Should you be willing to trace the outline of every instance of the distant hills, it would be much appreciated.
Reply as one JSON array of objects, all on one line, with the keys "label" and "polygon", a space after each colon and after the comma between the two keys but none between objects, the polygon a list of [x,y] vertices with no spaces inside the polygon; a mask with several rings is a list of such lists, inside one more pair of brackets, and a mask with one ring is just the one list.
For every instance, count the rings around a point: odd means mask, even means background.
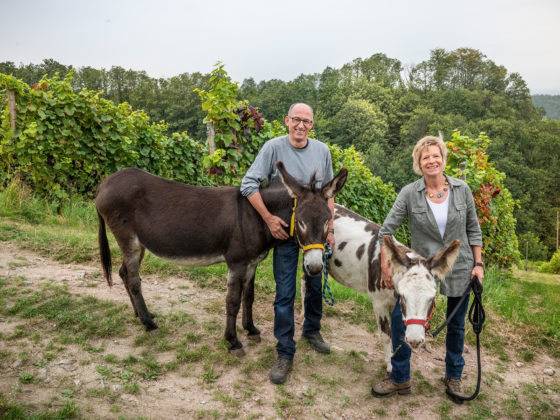
[{"label": "distant hills", "polygon": [[539,95],[533,95],[532,98],[534,106],[539,107],[543,107],[546,113],[546,118],[551,119],[560,120],[560,95],[546,95],[543,94]]}]

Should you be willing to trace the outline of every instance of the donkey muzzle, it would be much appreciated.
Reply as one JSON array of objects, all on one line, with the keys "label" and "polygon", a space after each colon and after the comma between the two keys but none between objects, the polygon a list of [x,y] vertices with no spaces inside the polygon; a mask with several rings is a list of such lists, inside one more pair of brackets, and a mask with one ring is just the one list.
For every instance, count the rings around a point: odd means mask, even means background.
[{"label": "donkey muzzle", "polygon": [[305,252],[303,258],[303,265],[304,269],[309,276],[313,277],[321,274],[323,269],[323,253],[322,249],[310,249],[309,251]]}]

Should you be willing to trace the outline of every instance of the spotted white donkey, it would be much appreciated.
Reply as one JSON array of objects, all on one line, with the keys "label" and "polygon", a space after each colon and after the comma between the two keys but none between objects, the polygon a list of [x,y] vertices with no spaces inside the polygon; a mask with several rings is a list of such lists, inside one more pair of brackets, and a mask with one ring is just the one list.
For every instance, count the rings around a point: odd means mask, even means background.
[{"label": "spotted white donkey", "polygon": [[378,238],[380,226],[369,220],[337,204],[335,208],[334,232],[336,245],[329,263],[329,274],[339,283],[352,289],[368,294],[371,298],[377,321],[378,330],[384,345],[387,372],[391,371],[390,359],[392,354],[390,323],[390,314],[399,296],[406,328],[405,341],[414,349],[425,342],[425,323],[431,312],[436,295],[437,287],[435,276],[444,281],[446,274],[450,273],[459,251],[459,241],[455,240],[445,249],[430,259],[426,259],[411,249],[404,246],[388,236],[383,238],[384,253],[393,272],[394,290],[380,285],[381,276],[380,253]]}]

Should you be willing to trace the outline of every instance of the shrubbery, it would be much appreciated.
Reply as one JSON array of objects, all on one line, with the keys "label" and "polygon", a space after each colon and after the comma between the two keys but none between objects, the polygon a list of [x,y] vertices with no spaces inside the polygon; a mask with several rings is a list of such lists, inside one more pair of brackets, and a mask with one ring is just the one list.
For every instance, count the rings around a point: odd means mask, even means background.
[{"label": "shrubbery", "polygon": [[188,137],[185,133],[175,134],[170,138],[165,135],[165,123],[153,124],[145,113],[133,110],[126,102],[116,106],[112,101],[100,98],[99,93],[84,89],[75,93],[71,85],[71,72],[63,81],[56,76],[52,79],[43,79],[32,87],[10,76],[0,74],[0,88],[5,92],[9,90],[15,92],[17,118],[15,123],[16,129],[12,130],[8,106],[4,106],[0,130],[0,182],[5,185],[14,177],[19,177],[35,191],[58,202],[74,195],[92,197],[99,182],[108,175],[120,169],[133,166],[168,178],[204,184],[209,182],[199,164],[206,152],[204,147]]},{"label": "shrubbery", "polygon": [[[91,198],[97,186],[104,177],[124,167],[137,167],[167,178],[191,184],[214,185],[238,184],[266,140],[285,133],[285,127],[279,122],[267,123],[258,111],[247,103],[236,101],[237,84],[230,81],[219,62],[212,73],[209,91],[199,91],[207,116],[205,122],[212,122],[216,151],[210,155],[205,144],[192,139],[185,132],[166,135],[166,123],[152,123],[145,113],[133,110],[127,103],[116,105],[95,92],[84,89],[76,93],[71,86],[72,72],[64,79],[44,79],[32,87],[10,76],[0,74],[0,92],[5,96],[7,90],[15,91],[17,114],[16,129],[12,130],[8,105],[4,106],[0,128],[0,185],[7,186],[13,178],[21,180],[35,192],[59,203],[74,195]],[[513,211],[516,202],[503,186],[505,175],[492,167],[485,152],[490,140],[483,134],[473,140],[456,132],[448,143],[449,153],[447,174],[460,176],[459,163],[464,162],[467,168],[462,172],[473,192],[483,233],[485,261],[507,268],[519,258]],[[344,165],[350,172],[345,187],[337,197],[338,202],[379,224],[383,222],[397,196],[392,184],[385,184],[366,167],[362,154],[351,147],[345,150],[336,145],[329,145],[335,173]],[[396,234],[401,241],[408,242],[406,224]]]},{"label": "shrubbery", "polygon": [[539,272],[543,273],[560,274],[560,251],[556,251],[558,252],[554,253],[550,261],[539,266],[538,271]]},{"label": "shrubbery", "polygon": [[[476,139],[461,135],[459,131],[455,131],[450,141],[446,143],[449,151],[447,163],[448,167],[446,172],[455,177],[465,176],[465,180],[472,191],[483,236],[483,257],[486,262],[495,264],[501,267],[508,267],[520,261],[517,238],[515,232],[515,220],[513,216],[513,210],[517,203],[503,184],[505,174],[496,170],[489,161],[486,152],[490,139],[482,132]],[[458,166],[462,163],[466,166],[463,170]]]}]

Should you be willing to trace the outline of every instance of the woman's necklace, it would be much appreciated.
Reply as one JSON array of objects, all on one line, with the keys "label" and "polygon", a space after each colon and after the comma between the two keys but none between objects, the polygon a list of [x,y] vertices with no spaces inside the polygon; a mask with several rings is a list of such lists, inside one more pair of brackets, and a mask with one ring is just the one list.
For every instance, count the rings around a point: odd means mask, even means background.
[{"label": "woman's necklace", "polygon": [[[449,185],[448,181],[446,180],[444,184],[443,190],[442,192],[437,194],[436,196],[437,198],[441,198],[445,195],[443,194],[449,189],[445,186]],[[432,198],[434,197],[434,193],[428,193],[428,195],[431,199]]]}]

